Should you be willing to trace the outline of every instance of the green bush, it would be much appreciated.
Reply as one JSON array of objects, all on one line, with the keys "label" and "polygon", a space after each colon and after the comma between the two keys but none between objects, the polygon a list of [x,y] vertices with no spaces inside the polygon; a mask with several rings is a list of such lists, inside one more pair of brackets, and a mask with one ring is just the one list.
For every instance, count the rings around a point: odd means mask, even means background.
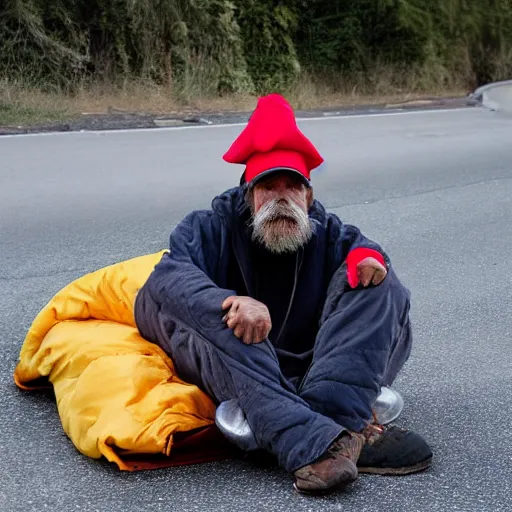
[{"label": "green bush", "polygon": [[251,77],[258,93],[279,92],[286,90],[301,71],[296,49],[295,39],[299,18],[299,9],[295,1],[266,2],[259,0],[239,0],[237,17],[241,30],[245,57]]},{"label": "green bush", "polygon": [[387,70],[392,84],[397,87],[428,87],[455,84],[470,87],[494,80],[509,78],[512,74],[512,1],[506,0],[150,0],[3,0],[0,10],[0,77],[27,82],[44,88],[71,87],[89,80],[122,83],[126,80],[141,79],[169,86],[178,96],[217,95],[226,93],[283,91],[292,86],[303,72],[315,77],[331,77],[334,88],[340,79],[371,84],[382,70]]},{"label": "green bush", "polygon": [[310,8],[302,12],[301,29],[298,39],[301,57],[308,66],[320,70],[347,72],[367,71],[373,67],[376,62],[382,62],[388,64],[409,64],[424,59],[426,37],[405,24],[401,18],[401,3],[393,0],[319,0],[311,3]]},{"label": "green bush", "polygon": [[178,83],[184,91],[190,84],[182,82],[192,75],[210,93],[251,91],[253,87],[247,69],[238,25],[235,18],[235,5],[227,0],[52,0],[7,0],[7,7],[0,11],[0,19],[6,23],[0,25],[0,50],[2,69],[11,77],[25,75],[29,69],[34,78],[55,82],[66,81],[73,84],[77,77],[115,81],[130,78],[150,79],[162,83]]}]

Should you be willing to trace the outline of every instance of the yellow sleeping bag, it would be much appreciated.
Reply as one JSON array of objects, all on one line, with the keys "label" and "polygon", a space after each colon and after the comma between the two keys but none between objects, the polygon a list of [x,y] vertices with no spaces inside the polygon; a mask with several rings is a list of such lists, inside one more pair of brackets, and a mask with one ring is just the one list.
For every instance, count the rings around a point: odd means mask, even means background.
[{"label": "yellow sleeping bag", "polygon": [[104,456],[123,470],[132,470],[135,466],[125,463],[125,457],[141,454],[153,454],[170,457],[177,433],[190,433],[214,423],[214,403],[196,386],[184,382],[176,376],[172,361],[159,347],[143,339],[136,328],[133,313],[133,304],[137,291],[144,283],[164,251],[115,264],[87,275],[69,284],[56,294],[36,317],[25,338],[14,374],[15,383],[22,389],[35,389],[44,377],[53,385],[60,417],[64,430],[79,451],[92,458]]}]

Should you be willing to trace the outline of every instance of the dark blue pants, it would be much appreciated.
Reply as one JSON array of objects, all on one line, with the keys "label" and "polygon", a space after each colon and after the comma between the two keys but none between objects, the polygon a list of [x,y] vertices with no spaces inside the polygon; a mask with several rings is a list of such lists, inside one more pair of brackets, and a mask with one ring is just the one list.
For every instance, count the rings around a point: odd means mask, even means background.
[{"label": "dark blue pants", "polygon": [[409,356],[412,339],[409,318],[409,292],[399,281],[392,269],[381,286],[352,290],[347,287],[345,268],[340,268],[331,283],[314,349],[313,359],[308,371],[296,386],[282,375],[275,350],[269,342],[252,345],[246,345],[235,338],[227,345],[221,345],[214,339],[204,339],[177,326],[164,348],[174,361],[178,373],[185,381],[196,384],[218,403],[236,398],[244,412],[260,447],[276,455],[280,466],[291,472],[311,462],[320,456],[344,429],[361,431],[371,418],[371,408],[382,386],[391,384]]}]

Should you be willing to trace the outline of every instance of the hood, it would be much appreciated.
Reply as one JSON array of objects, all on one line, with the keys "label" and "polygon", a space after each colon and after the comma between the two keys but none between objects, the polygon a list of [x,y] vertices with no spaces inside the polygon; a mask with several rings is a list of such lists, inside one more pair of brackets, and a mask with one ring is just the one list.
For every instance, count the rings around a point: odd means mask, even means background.
[{"label": "hood", "polygon": [[213,211],[225,218],[229,219],[238,218],[246,215],[250,212],[249,207],[245,200],[245,189],[239,186],[227,190],[213,199],[211,205]]}]

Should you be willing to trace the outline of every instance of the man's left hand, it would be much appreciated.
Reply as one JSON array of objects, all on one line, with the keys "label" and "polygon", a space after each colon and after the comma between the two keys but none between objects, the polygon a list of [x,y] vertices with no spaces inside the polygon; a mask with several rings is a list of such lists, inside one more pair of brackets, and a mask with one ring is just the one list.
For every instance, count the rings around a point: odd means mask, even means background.
[{"label": "man's left hand", "polygon": [[387,274],[386,268],[378,261],[372,257],[365,258],[357,264],[357,276],[362,285],[366,287],[370,285],[370,283],[374,285],[379,285],[385,278]]}]

